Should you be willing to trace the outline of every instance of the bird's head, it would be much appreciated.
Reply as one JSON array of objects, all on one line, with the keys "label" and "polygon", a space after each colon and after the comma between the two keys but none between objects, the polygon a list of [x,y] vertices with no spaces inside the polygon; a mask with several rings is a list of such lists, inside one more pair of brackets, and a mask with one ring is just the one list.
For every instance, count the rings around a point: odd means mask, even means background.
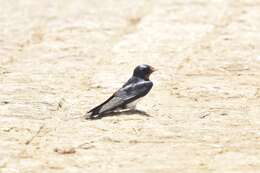
[{"label": "bird's head", "polygon": [[156,69],[149,65],[143,64],[142,65],[138,65],[134,70],[133,76],[141,78],[145,80],[149,80],[149,76],[155,71],[156,71]]}]

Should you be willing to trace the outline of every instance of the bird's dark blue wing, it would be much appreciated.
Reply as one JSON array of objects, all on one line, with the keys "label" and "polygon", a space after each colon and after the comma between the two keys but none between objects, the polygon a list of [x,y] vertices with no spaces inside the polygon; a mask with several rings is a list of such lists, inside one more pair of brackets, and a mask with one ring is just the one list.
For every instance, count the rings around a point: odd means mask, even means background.
[{"label": "bird's dark blue wing", "polygon": [[121,107],[137,99],[146,95],[151,89],[153,85],[154,84],[150,81],[146,81],[142,80],[144,81],[140,81],[137,83],[133,83],[125,86],[121,88],[116,92],[107,100],[105,102],[89,111],[89,114],[91,111],[93,116],[94,115],[101,114],[106,112],[115,110],[116,108]]},{"label": "bird's dark blue wing", "polygon": [[142,80],[144,81],[140,81],[137,83],[131,84],[124,87],[120,89],[114,94],[115,96],[120,98],[124,100],[124,101],[128,101],[132,99],[142,97],[146,95],[151,89],[153,85],[154,84],[150,81],[146,81]]}]

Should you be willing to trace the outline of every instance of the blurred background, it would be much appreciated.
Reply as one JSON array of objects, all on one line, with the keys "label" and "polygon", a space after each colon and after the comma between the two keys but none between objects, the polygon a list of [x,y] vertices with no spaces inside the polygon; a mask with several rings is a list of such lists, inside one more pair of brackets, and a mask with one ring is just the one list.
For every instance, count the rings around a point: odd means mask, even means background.
[{"label": "blurred background", "polygon": [[[254,0],[86,0],[44,0],[40,1],[26,0],[0,0],[0,147],[0,173],[11,173],[56,172],[77,173],[89,171],[102,172],[168,172],[259,172],[260,142],[260,77],[260,0]],[[151,92],[138,104],[138,109],[146,111],[151,117],[145,117],[137,114],[106,117],[96,121],[88,121],[83,118],[85,112],[108,97],[130,77],[135,66],[144,63],[160,69],[151,76],[154,86]]]}]

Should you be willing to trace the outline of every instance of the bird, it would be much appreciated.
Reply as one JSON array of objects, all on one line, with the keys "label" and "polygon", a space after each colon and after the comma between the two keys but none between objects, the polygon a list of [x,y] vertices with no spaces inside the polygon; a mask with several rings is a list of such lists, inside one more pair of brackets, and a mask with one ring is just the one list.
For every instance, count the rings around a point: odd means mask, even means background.
[{"label": "bird", "polygon": [[152,73],[156,71],[157,70],[153,67],[149,65],[145,64],[141,64],[136,67],[135,68],[132,75],[129,80],[128,79],[126,83],[124,83],[122,87],[112,94],[113,95],[99,105],[88,111],[85,116],[86,119],[97,119],[102,118],[105,114],[112,113],[117,110],[121,110],[131,108],[129,109],[134,109],[135,107],[136,101],[148,94],[151,89],[152,89],[153,85],[153,83],[149,78]]}]

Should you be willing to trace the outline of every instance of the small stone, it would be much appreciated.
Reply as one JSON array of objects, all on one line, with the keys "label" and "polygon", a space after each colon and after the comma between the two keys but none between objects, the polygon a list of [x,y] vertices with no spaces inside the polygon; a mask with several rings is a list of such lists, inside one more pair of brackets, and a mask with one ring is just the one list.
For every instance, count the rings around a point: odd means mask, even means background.
[{"label": "small stone", "polygon": [[56,148],[55,147],[54,152],[57,152],[59,154],[64,154],[62,155],[68,154],[72,154],[76,153],[76,152],[75,148]]}]

